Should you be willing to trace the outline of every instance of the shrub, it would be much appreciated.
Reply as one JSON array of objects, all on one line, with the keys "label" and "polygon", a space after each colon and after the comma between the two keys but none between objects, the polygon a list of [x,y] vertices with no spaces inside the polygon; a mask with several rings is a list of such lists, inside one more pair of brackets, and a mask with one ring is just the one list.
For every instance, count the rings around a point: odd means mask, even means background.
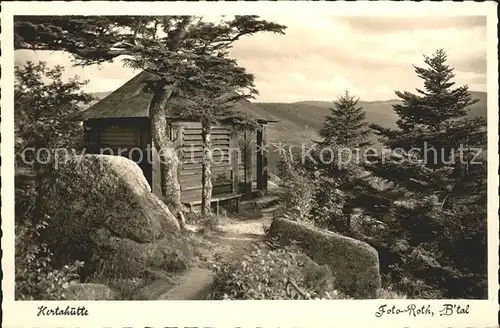
[{"label": "shrub", "polygon": [[387,288],[383,289],[382,288],[377,290],[376,297],[378,299],[407,299],[407,296],[404,294],[395,290],[394,291],[392,286]]},{"label": "shrub", "polygon": [[210,213],[203,218],[203,231],[207,233],[213,231],[217,231],[219,228],[221,221],[221,217],[217,216],[216,214]]},{"label": "shrub", "polygon": [[147,300],[147,295],[144,295],[143,290],[144,286],[151,282],[150,279],[140,278],[135,278],[123,279],[119,278],[115,279],[100,279],[98,278],[93,280],[94,283],[101,283],[109,287],[116,292],[115,299],[122,300]]},{"label": "shrub", "polygon": [[68,298],[67,289],[72,282],[79,280],[78,270],[82,267],[83,262],[76,262],[56,269],[51,266],[51,253],[45,244],[40,242],[39,238],[40,232],[48,225],[43,221],[34,226],[28,223],[16,227],[15,250],[15,296],[16,300],[63,300]]},{"label": "shrub", "polygon": [[346,235],[349,235],[350,227],[350,221],[343,212],[345,201],[345,194],[338,188],[334,179],[322,176],[318,176],[316,183],[318,187],[314,195],[313,203],[313,207],[310,214],[315,225],[328,230]]},{"label": "shrub", "polygon": [[285,206],[285,217],[295,220],[306,221],[319,227],[346,235],[349,235],[350,229],[350,213],[345,213],[346,195],[340,188],[341,182],[352,168],[339,168],[332,164],[327,165],[321,163],[316,149],[311,154],[312,157],[303,161],[296,160],[291,153],[284,152],[278,166],[281,178],[283,179],[283,186],[284,192],[282,196]]},{"label": "shrub", "polygon": [[186,220],[186,223],[191,225],[196,226],[203,232],[208,233],[212,231],[218,231],[222,225],[224,225],[230,218],[228,212],[224,209],[220,207],[220,214],[218,215],[212,212],[207,214],[203,217],[200,212],[196,212],[192,211],[187,212],[185,216]]},{"label": "shrub", "polygon": [[[384,282],[391,285],[411,298],[427,299],[444,298],[487,298],[487,290],[485,266],[481,266],[486,254],[485,235],[485,228],[481,226],[480,219],[486,213],[481,213],[477,208],[470,211],[463,207],[460,213],[444,212],[439,206],[435,206],[435,200],[427,196],[420,199],[405,203],[396,208],[392,208],[390,212],[378,218],[383,223],[378,229],[358,229],[363,234],[370,235],[369,242],[378,250]],[[460,248],[467,239],[467,251],[475,250],[475,257],[462,256],[468,252]],[[475,238],[475,243],[469,243]],[[476,236],[473,231],[477,232]]]},{"label": "shrub", "polygon": [[284,248],[275,248],[262,244],[256,244],[253,251],[242,258],[235,258],[214,265],[215,278],[212,292],[208,298],[217,300],[226,299],[235,300],[248,299],[294,299],[293,294],[287,291],[287,280],[293,281],[308,298],[337,299],[346,297],[335,290],[334,285],[334,277],[326,266],[319,266],[302,253],[295,247],[291,246]]},{"label": "shrub", "polygon": [[278,164],[278,168],[280,177],[283,181],[283,186],[284,192],[281,197],[285,204],[285,215],[294,219],[307,220],[312,207],[312,203],[315,190],[314,184],[310,177],[295,162],[292,154],[287,154],[285,151]]},{"label": "shrub", "polygon": [[[49,68],[45,62],[27,62],[23,65],[15,67],[14,95],[15,117],[15,164],[16,168],[15,185],[16,256],[16,299],[60,299],[64,294],[61,288],[73,277],[73,273],[81,266],[80,262],[58,262],[55,257],[48,249],[47,244],[53,240],[49,237],[44,239],[39,234],[48,231],[46,222],[51,220],[42,209],[48,199],[44,189],[53,187],[53,171],[50,167],[55,157],[55,149],[77,150],[82,148],[81,105],[87,105],[93,100],[92,96],[83,92],[82,88],[86,85],[85,81],[79,81],[78,77],[63,79],[64,68],[60,66]],[[51,150],[51,155],[45,152],[37,153],[39,149]],[[60,250],[54,247],[53,251]]]},{"label": "shrub", "polygon": [[191,211],[187,211],[184,213],[185,217],[186,224],[193,225],[198,226],[196,225],[200,225],[203,223],[203,219],[200,213],[199,212]]}]

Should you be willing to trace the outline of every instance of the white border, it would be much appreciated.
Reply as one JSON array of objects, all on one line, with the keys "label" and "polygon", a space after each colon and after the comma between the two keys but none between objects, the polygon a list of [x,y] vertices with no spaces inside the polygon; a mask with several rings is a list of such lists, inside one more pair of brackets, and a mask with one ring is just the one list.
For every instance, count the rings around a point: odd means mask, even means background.
[{"label": "white border", "polygon": [[[389,327],[497,327],[498,297],[498,154],[498,76],[496,3],[454,2],[298,2],[148,2],[74,2],[3,2],[1,15],[2,33],[2,59],[1,99],[2,117],[1,125],[2,137],[1,152],[3,156],[1,169],[2,187],[2,257],[3,327],[47,327],[51,326],[72,327],[145,327],[318,327],[343,326],[366,327],[372,326]],[[77,14],[105,15],[130,14],[138,15],[179,14],[217,15],[222,14],[260,14],[273,12],[300,17],[314,13],[349,16],[378,16],[487,15],[488,73],[488,166],[489,182],[488,190],[489,300],[479,301],[418,301],[412,300],[390,301],[377,300],[355,301],[215,301],[75,302],[13,302],[14,272],[14,224],[13,111],[13,15],[20,14],[54,15]],[[435,317],[384,316],[378,320],[374,315],[377,308],[383,304],[404,306],[413,303],[420,305],[431,304],[435,309],[445,303],[470,304],[471,313],[467,316]],[[36,308],[40,305],[58,305],[86,306],[90,313],[88,317],[36,317]]]}]

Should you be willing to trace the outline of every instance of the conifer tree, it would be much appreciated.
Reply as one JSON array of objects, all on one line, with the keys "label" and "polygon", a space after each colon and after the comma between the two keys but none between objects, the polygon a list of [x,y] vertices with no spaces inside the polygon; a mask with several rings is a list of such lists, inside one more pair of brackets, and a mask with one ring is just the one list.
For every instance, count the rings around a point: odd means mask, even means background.
[{"label": "conifer tree", "polygon": [[[448,65],[446,53],[440,49],[431,56],[424,56],[425,67],[415,67],[415,72],[423,81],[424,89],[416,89],[417,93],[405,92],[396,92],[402,103],[393,106],[398,116],[397,129],[389,129],[376,125],[371,125],[388,151],[366,166],[375,176],[389,182],[390,188],[382,192],[375,192],[371,197],[371,203],[365,203],[364,207],[369,211],[383,204],[387,209],[387,214],[383,219],[386,226],[386,235],[382,238],[387,252],[380,252],[381,262],[392,266],[391,276],[398,284],[412,276],[412,283],[406,283],[407,287],[418,281],[439,291],[437,296],[423,289],[410,291],[416,297],[484,297],[485,284],[486,224],[486,163],[484,159],[480,163],[472,161],[474,149],[486,146],[486,122],[482,119],[467,119],[468,107],[478,101],[472,99],[467,86],[453,87],[454,69]],[[397,203],[391,205],[389,193],[402,195]],[[387,253],[397,253],[398,260],[387,261]],[[460,284],[464,285],[458,292],[455,288]],[[397,252],[392,245],[399,245]],[[464,255],[464,247],[470,247]]]},{"label": "conifer tree", "polygon": [[[257,121],[246,113],[233,110],[235,103],[252,97],[258,92],[253,87],[254,76],[243,68],[238,66],[234,60],[222,57],[215,60],[211,58],[210,63],[206,70],[218,79],[200,79],[194,80],[181,90],[182,95],[189,100],[182,103],[181,116],[201,123],[201,133],[203,148],[202,165],[202,188],[201,211],[202,218],[210,213],[212,189],[212,176],[211,172],[212,150],[211,132],[213,126],[230,123],[233,129],[240,130],[252,130],[258,127]],[[204,64],[199,62],[197,66],[201,66]],[[207,59],[201,58],[206,63]]]},{"label": "conifer tree", "polygon": [[326,121],[323,128],[319,131],[319,135],[323,138],[323,144],[330,145],[334,144],[339,146],[343,146],[357,148],[368,145],[367,138],[370,132],[368,128],[368,124],[365,120],[366,115],[362,107],[358,106],[359,98],[351,96],[347,90],[343,95],[339,96],[337,100],[333,102],[332,107],[329,108],[329,114],[326,118]]},{"label": "conifer tree", "polygon": [[453,69],[446,64],[447,56],[441,48],[430,57],[424,56],[426,68],[415,67],[415,71],[424,83],[424,90],[417,89],[417,93],[395,91],[397,95],[403,102],[393,106],[399,117],[397,124],[398,129],[389,129],[376,125],[370,125],[383,143],[391,152],[390,157],[369,166],[376,175],[394,183],[417,195],[436,195],[443,203],[447,200],[458,182],[457,177],[464,175],[459,173],[467,165],[467,161],[461,160],[459,156],[471,159],[471,148],[484,146],[486,142],[486,122],[482,118],[470,119],[466,117],[469,106],[478,101],[472,99],[467,86],[452,88],[455,84],[452,80],[454,76]]},{"label": "conifer tree", "polygon": [[[261,32],[267,32],[283,34],[286,27],[251,15],[243,15],[215,23],[203,21],[203,17],[184,16],[17,16],[14,23],[14,49],[65,51],[73,55],[78,65],[88,65],[109,62],[123,55],[125,65],[151,73],[155,78],[148,82],[147,87],[153,94],[149,109],[152,126],[152,139],[160,158],[161,186],[163,196],[173,213],[183,222],[182,206],[180,196],[180,186],[177,176],[179,160],[172,141],[166,135],[166,117],[171,108],[171,100],[184,90],[195,80],[215,81],[226,72],[220,70],[216,74],[208,69],[222,58],[229,59],[229,51],[237,40]],[[249,81],[245,72],[240,79]]]},{"label": "conifer tree", "polygon": [[[322,205],[318,207],[324,210],[315,214],[325,218],[328,228],[345,235],[351,235],[351,228],[350,217],[353,210],[356,197],[356,187],[362,179],[362,173],[356,159],[356,155],[361,148],[370,144],[367,138],[370,132],[365,117],[365,113],[362,107],[358,106],[359,98],[352,96],[347,91],[333,102],[323,128],[318,132],[322,139],[314,153],[316,168],[322,178],[321,182],[322,186],[318,190],[316,197],[317,204],[324,204],[337,192],[343,192],[342,203],[328,208]],[[337,207],[342,208],[340,215]]]}]

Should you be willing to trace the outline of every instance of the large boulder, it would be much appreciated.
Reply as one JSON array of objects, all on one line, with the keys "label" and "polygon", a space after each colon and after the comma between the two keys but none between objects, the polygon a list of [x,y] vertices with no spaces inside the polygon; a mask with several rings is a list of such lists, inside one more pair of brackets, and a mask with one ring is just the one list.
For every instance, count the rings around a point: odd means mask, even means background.
[{"label": "large boulder", "polygon": [[104,229],[100,229],[91,233],[91,238],[94,244],[97,246],[93,255],[93,262],[98,262],[99,271],[102,275],[120,279],[139,277],[143,277],[152,269],[173,272],[183,271],[187,269],[192,259],[190,246],[185,239],[178,235],[174,234],[164,236],[163,238],[151,243],[140,243],[130,239],[117,237],[112,235],[109,230]]},{"label": "large boulder", "polygon": [[[49,225],[47,238],[61,263],[71,260],[82,260],[94,263],[99,263],[99,267],[105,266],[111,275],[111,268],[115,268],[113,275],[121,275],[119,267],[136,267],[134,263],[139,262],[141,267],[154,263],[159,267],[164,267],[166,263],[159,263],[157,249],[162,249],[162,254],[176,254],[181,252],[183,258],[189,258],[190,252],[187,242],[180,232],[179,224],[166,205],[152,193],[150,187],[138,165],[125,157],[102,155],[70,156],[65,163],[58,163],[58,167],[52,172],[44,191],[47,198],[44,205]],[[117,259],[121,259],[120,266],[116,266]]]},{"label": "large boulder", "polygon": [[381,286],[381,278],[379,268],[379,260],[377,251],[373,248],[364,242],[343,236],[302,223],[283,218],[277,218],[272,221],[269,233],[271,237],[279,238],[281,242],[289,243],[295,241],[313,261],[320,265],[328,265],[334,274],[337,287],[349,295],[355,298],[372,298],[376,297],[376,292]]},{"label": "large boulder", "polygon": [[[106,228],[118,236],[125,237],[141,242],[151,242],[161,238],[166,232],[179,230],[179,224],[168,208],[161,200],[151,193],[150,187],[138,165],[132,161],[122,156],[98,155],[72,156],[65,164],[60,164],[53,179],[54,185],[52,189],[55,203],[52,209],[53,216],[57,214],[65,216],[73,215],[73,219],[88,220],[95,224]],[[68,206],[60,206],[62,203]]]}]

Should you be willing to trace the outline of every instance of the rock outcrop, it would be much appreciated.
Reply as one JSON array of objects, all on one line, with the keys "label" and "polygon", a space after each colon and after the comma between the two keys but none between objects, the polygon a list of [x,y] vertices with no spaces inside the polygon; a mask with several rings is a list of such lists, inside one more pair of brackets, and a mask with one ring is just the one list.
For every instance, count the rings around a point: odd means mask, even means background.
[{"label": "rock outcrop", "polygon": [[152,193],[150,187],[138,165],[129,159],[118,156],[96,155],[72,156],[63,164],[59,163],[57,169],[53,171],[44,191],[47,197],[44,207],[49,225],[47,231],[49,240],[57,258],[63,263],[72,260],[82,260],[92,265],[87,270],[103,272],[112,277],[123,277],[140,276],[142,271],[149,267],[177,270],[188,266],[191,251],[185,237],[180,233],[179,224],[166,205]]},{"label": "rock outcrop", "polygon": [[311,259],[320,265],[328,265],[334,274],[337,288],[350,295],[355,298],[375,298],[377,289],[381,288],[381,280],[379,268],[379,260],[377,251],[373,248],[364,242],[343,236],[305,224],[283,218],[278,218],[273,220],[269,232],[270,236],[279,238],[281,242],[289,243],[295,240],[298,244]]}]

